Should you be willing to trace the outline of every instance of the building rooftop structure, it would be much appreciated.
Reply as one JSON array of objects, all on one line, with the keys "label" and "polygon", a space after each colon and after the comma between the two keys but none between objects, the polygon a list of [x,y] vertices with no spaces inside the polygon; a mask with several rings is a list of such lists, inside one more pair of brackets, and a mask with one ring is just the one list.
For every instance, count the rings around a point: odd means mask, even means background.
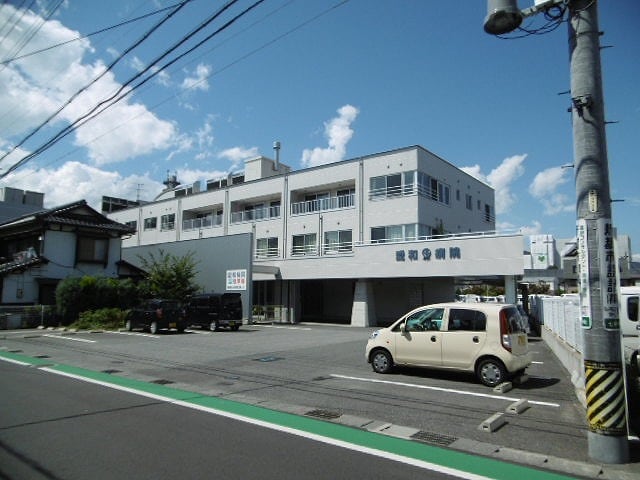
[{"label": "building rooftop structure", "polygon": [[5,186],[0,188],[0,223],[25,214],[43,209],[44,193],[23,190]]}]

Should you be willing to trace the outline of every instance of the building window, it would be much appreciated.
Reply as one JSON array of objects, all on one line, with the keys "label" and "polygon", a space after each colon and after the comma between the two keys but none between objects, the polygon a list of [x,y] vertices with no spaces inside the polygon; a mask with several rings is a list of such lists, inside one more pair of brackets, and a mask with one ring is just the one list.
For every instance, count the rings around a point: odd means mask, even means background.
[{"label": "building window", "polygon": [[267,204],[263,202],[241,206],[238,210],[231,213],[231,223],[235,223],[259,220],[264,220],[280,216],[280,200],[274,200]]},{"label": "building window", "polygon": [[312,233],[312,234],[294,235],[292,245],[292,256],[316,255],[318,254],[317,247],[317,237],[316,233]]},{"label": "building window", "polygon": [[144,219],[144,230],[156,229],[157,225],[157,217],[150,217]]},{"label": "building window", "polygon": [[465,195],[466,201],[466,207],[468,210],[472,210],[472,196],[468,194]]},{"label": "building window", "polygon": [[460,195],[460,190],[458,189],[456,189],[456,201],[460,201],[461,196]]},{"label": "building window", "polygon": [[481,202],[478,198],[477,203],[477,209],[480,210],[481,210]]},{"label": "building window", "polygon": [[274,257],[278,257],[278,237],[268,237],[264,238],[258,238],[256,241],[256,258]]},{"label": "building window", "polygon": [[106,264],[107,262],[109,240],[105,238],[85,237],[78,237],[76,257],[78,262],[89,262],[102,263]]},{"label": "building window", "polygon": [[417,240],[426,238],[430,234],[432,230],[429,226],[421,224],[405,224],[401,225],[396,225],[373,227],[371,229],[371,243],[382,243]]},{"label": "building window", "polygon": [[489,204],[485,204],[485,221],[490,222],[492,221],[491,211],[491,207]]},{"label": "building window", "polygon": [[376,198],[380,197],[384,198],[389,197],[398,196],[402,194],[402,174],[398,173],[389,175],[370,178],[370,198]]},{"label": "building window", "polygon": [[322,211],[329,209],[329,204],[330,196],[328,192],[320,193],[309,194],[305,195],[305,199],[306,207],[307,212]]},{"label": "building window", "polygon": [[375,199],[417,194],[447,205],[450,205],[450,186],[422,172],[414,170],[395,174],[370,178],[370,186],[369,199]]},{"label": "building window", "polygon": [[134,221],[129,221],[125,222],[125,225],[135,230],[137,230],[137,221],[133,220]]},{"label": "building window", "polygon": [[345,208],[354,206],[355,189],[351,188],[349,189],[337,190],[337,208]]},{"label": "building window", "polygon": [[341,230],[339,231],[333,231],[325,232],[324,247],[324,254],[352,252],[352,230]]},{"label": "building window", "polygon": [[175,214],[169,214],[165,215],[161,215],[161,231],[172,230],[176,229],[175,228]]},{"label": "building window", "polygon": [[438,199],[437,197],[438,202],[448,205],[450,204],[450,187],[447,185],[439,182],[438,185]]}]

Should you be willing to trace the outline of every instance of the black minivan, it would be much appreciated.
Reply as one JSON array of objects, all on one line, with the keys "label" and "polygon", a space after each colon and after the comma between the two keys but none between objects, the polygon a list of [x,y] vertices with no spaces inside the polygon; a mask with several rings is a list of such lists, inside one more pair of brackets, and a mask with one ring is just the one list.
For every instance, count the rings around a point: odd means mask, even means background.
[{"label": "black minivan", "polygon": [[221,327],[226,327],[235,331],[239,329],[242,323],[242,306],[241,293],[213,293],[193,295],[189,299],[184,306],[184,310],[186,318],[188,324],[195,325],[216,331]]}]

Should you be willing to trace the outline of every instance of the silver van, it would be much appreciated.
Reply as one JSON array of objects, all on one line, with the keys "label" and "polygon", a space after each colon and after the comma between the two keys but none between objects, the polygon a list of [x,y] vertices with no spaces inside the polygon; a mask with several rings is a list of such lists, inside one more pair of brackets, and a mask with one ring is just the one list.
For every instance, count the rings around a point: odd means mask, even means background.
[{"label": "silver van", "polygon": [[531,363],[531,355],[528,349],[528,340],[526,332],[522,331],[520,316],[516,305],[495,303],[465,303],[455,302],[429,305],[417,308],[404,315],[390,326],[373,332],[367,343],[365,357],[376,373],[388,373],[395,365],[457,370],[473,372],[484,385],[492,387],[524,372]]}]

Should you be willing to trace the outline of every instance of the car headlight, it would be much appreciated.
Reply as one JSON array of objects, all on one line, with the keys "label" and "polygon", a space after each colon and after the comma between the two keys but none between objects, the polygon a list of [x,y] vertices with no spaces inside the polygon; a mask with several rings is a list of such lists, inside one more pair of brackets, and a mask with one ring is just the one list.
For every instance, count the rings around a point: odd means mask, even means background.
[{"label": "car headlight", "polygon": [[370,336],[370,339],[376,339],[380,332],[381,331],[377,330],[373,332],[372,332]]}]

